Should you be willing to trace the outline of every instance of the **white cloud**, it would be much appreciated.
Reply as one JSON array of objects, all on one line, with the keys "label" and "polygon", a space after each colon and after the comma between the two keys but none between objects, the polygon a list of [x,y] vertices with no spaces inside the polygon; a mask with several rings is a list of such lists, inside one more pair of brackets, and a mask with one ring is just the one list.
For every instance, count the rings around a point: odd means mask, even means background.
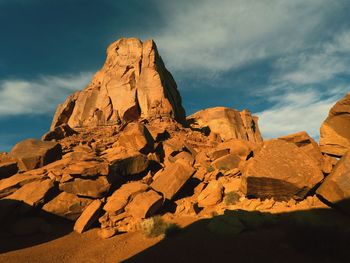
[{"label": "white cloud", "polygon": [[339,74],[348,72],[350,67],[350,60],[348,53],[350,50],[350,31],[345,31],[335,36],[333,40],[324,43],[311,49],[309,49],[298,54],[294,54],[280,58],[275,64],[275,72],[272,76],[273,82],[287,82],[301,85],[319,83],[329,80]]},{"label": "white cloud", "polygon": [[330,14],[342,5],[326,0],[313,1],[309,0],[274,0],[264,1],[242,0],[224,0],[218,1],[205,0],[201,1],[188,1],[184,2],[174,1],[159,1],[160,11],[166,15],[166,24],[160,33],[156,34],[155,38],[163,55],[175,70],[198,70],[219,71],[231,69],[260,59],[287,53],[304,48],[316,29],[326,18]]},{"label": "white cloud", "polygon": [[75,75],[57,76],[43,76],[36,80],[30,81],[18,79],[14,79],[4,80],[0,82],[0,117],[23,114],[43,114],[52,112],[56,108],[57,104],[63,102],[65,98],[75,90],[84,88],[88,84],[93,74],[89,72],[84,72]]},{"label": "white cloud", "polygon": [[327,116],[330,109],[340,97],[344,96],[348,89],[348,87],[336,87],[331,91],[327,92],[327,91],[322,92],[314,89],[299,91],[291,90],[282,95],[274,96],[270,98],[273,101],[278,101],[277,105],[256,114],[259,118],[259,126],[264,138],[273,138],[301,131],[307,131],[309,135],[317,139],[319,136],[319,128]]}]

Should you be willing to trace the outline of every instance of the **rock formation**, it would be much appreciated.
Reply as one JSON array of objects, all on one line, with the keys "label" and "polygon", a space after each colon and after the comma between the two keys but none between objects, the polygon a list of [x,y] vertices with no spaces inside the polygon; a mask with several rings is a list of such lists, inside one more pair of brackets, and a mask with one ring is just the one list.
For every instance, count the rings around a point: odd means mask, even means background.
[{"label": "rock formation", "polygon": [[345,97],[340,100],[330,109],[329,114],[327,118],[323,123],[320,129],[320,147],[322,152],[330,155],[340,157],[344,155],[350,148],[350,92]]},{"label": "rock formation", "polygon": [[227,108],[223,107],[216,107],[199,111],[193,114],[187,118],[190,125],[194,128],[199,129],[206,130],[211,133],[218,134],[223,140],[227,140],[232,138],[239,139],[247,140],[256,143],[262,142],[262,137],[261,137],[257,122],[258,122],[258,118],[254,116],[247,110],[240,112],[234,109]]},{"label": "rock formation", "polygon": [[[143,43],[137,39],[119,39],[108,47],[106,63],[86,88],[71,95],[57,108],[50,131],[43,136],[41,141],[30,139],[19,143],[8,153],[0,153],[0,201],[8,203],[0,208],[0,221],[16,228],[15,233],[33,233],[42,222],[40,210],[75,222],[74,231],[81,233],[98,224],[101,228],[99,235],[105,239],[122,232],[136,230],[151,217],[158,215],[172,219],[187,216],[199,219],[237,209],[266,211],[270,213],[325,207],[332,203],[345,210],[344,202],[349,196],[348,160],[349,154],[343,155],[348,147],[346,131],[350,125],[347,98],[337,103],[322,127],[321,148],[305,131],[263,142],[258,125],[258,119],[247,110],[242,111],[221,107],[202,110],[186,118],[175,82],[163,63],[152,40]],[[333,157],[344,155],[340,162]],[[26,223],[33,224],[32,228],[23,227]]]},{"label": "rock formation", "polygon": [[181,103],[181,98],[174,80],[171,74],[167,71],[161,58],[158,53],[157,48],[153,40],[148,40],[143,43],[139,40],[135,38],[123,38],[109,45],[107,52],[107,57],[105,63],[101,69],[96,73],[91,82],[83,91],[79,91],[68,97],[66,101],[57,108],[51,127],[52,132],[57,127],[63,124],[67,124],[73,128],[90,126],[110,125],[114,125],[124,121],[132,121],[140,118],[169,117],[183,123],[185,118],[185,113]]}]

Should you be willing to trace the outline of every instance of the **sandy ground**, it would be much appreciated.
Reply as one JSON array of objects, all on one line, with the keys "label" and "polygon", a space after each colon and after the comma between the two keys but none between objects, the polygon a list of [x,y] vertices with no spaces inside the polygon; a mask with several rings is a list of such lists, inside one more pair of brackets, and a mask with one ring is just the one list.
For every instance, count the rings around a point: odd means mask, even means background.
[{"label": "sandy ground", "polygon": [[[0,256],[0,262],[17,263],[31,263],[100,262],[220,262],[299,262],[331,262],[350,262],[349,242],[350,238],[350,223],[349,218],[330,211],[317,210],[293,213],[282,215],[274,215],[274,219],[278,219],[278,223],[266,224],[266,220],[271,221],[271,215],[261,217],[251,212],[243,212],[215,217],[214,232],[207,227],[214,219],[204,219],[197,221],[190,217],[177,219],[177,224],[183,227],[178,233],[168,237],[146,238],[140,232],[121,234],[106,240],[100,239],[97,235],[98,229],[93,229],[81,235],[70,231],[66,233],[62,231],[62,235],[45,240],[42,236],[20,237],[0,237],[0,248],[3,252]],[[233,217],[238,217],[244,221],[248,228],[239,234],[225,233],[226,230],[233,227],[221,223]]]}]

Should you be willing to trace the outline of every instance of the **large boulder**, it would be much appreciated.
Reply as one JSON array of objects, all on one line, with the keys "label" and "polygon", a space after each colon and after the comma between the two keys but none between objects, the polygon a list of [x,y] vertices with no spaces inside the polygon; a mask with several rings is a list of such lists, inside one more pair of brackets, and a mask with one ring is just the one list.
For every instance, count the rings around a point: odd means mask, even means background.
[{"label": "large boulder", "polygon": [[150,191],[140,193],[127,205],[125,209],[129,215],[132,215],[132,217],[140,219],[149,217],[154,215],[161,207],[163,203],[163,197],[156,192],[152,190],[148,190]]},{"label": "large boulder", "polygon": [[75,223],[74,228],[75,232],[81,233],[89,229],[98,219],[101,211],[102,203],[100,200],[94,200],[93,202],[88,205],[80,216]]},{"label": "large boulder", "polygon": [[327,176],[321,186],[318,188],[316,193],[328,202],[333,204],[349,214],[350,212],[350,152],[347,152],[341,159],[337,164],[333,170],[332,173]]},{"label": "large boulder", "polygon": [[95,179],[75,178],[71,180],[64,182],[60,183],[59,188],[59,189],[63,191],[81,196],[93,198],[100,198],[104,196],[109,190],[111,185],[105,176],[99,176],[99,177]]},{"label": "large boulder", "polygon": [[146,154],[153,150],[154,142],[152,135],[151,135],[146,127],[142,124],[135,122],[131,123],[129,123],[126,127],[120,134],[118,140],[115,145],[119,146],[124,147],[128,149],[132,149]]},{"label": "large boulder", "polygon": [[263,141],[259,130],[258,123],[258,117],[252,116],[250,112],[246,110],[240,112],[234,109],[223,107],[216,107],[199,111],[188,117],[187,119],[193,129],[203,130],[212,133],[219,134],[223,140],[228,140],[232,138],[245,140],[257,143]]},{"label": "large boulder", "polygon": [[50,201],[43,206],[42,209],[47,212],[70,220],[75,220],[81,215],[84,210],[93,200],[86,198],[79,197],[75,195],[70,193],[63,192]]},{"label": "large boulder", "polygon": [[51,189],[53,189],[54,185],[53,180],[47,179],[46,180],[40,181],[36,181],[29,183],[26,184],[20,188],[12,194],[6,197],[6,199],[21,201],[31,206],[37,206],[41,204],[45,201],[45,198]]},{"label": "large boulder", "polygon": [[138,194],[144,192],[149,189],[149,186],[143,183],[139,182],[132,182],[123,185],[118,189],[109,197],[108,196],[107,202],[103,208],[106,211],[111,214],[118,214],[124,211],[125,206]]},{"label": "large boulder", "polygon": [[18,189],[28,183],[40,180],[43,178],[41,175],[35,175],[28,173],[25,173],[21,174],[16,174],[8,178],[1,180],[0,181],[0,198],[2,198],[9,195],[13,193]]},{"label": "large boulder", "polygon": [[162,170],[161,170],[154,175],[154,180],[151,186],[153,189],[163,194],[164,198],[171,200],[193,174],[195,172],[194,168],[188,165],[181,163],[176,162],[174,163],[170,163]]},{"label": "large boulder", "polygon": [[208,184],[204,189],[198,196],[197,198],[199,207],[203,207],[212,206],[217,204],[221,202],[222,200],[224,189],[222,185],[219,181],[215,180],[211,180]]},{"label": "large boulder", "polygon": [[306,153],[308,155],[314,159],[317,164],[321,167],[323,166],[324,158],[317,143],[304,131],[299,132],[278,138],[280,139],[289,142],[293,143]]},{"label": "large boulder", "polygon": [[18,160],[18,165],[20,170],[25,171],[35,169],[46,165],[54,161],[61,159],[62,155],[62,149],[61,145],[55,142],[42,141],[34,139],[27,139],[20,142],[15,145],[11,150],[10,155]]},{"label": "large boulder", "polygon": [[184,122],[185,118],[185,113],[181,103],[181,97],[179,93],[175,82],[172,76],[167,70],[161,58],[158,53],[156,45],[153,40],[148,40],[143,43],[138,39],[134,38],[122,38],[110,45],[107,49],[107,57],[104,65],[95,75],[89,85],[82,92],[77,92],[71,96],[62,104],[58,107],[50,129],[52,130],[65,123],[74,128],[78,127],[106,125],[119,123],[121,121],[130,121],[142,118],[150,119],[161,117],[167,117],[172,118],[180,122]]},{"label": "large boulder", "polygon": [[277,200],[284,200],[292,198],[299,199],[303,199],[311,189],[323,179],[323,175],[320,168],[316,163],[314,159],[308,155],[294,144],[276,139],[265,142],[259,151],[255,153],[254,157],[248,160],[242,174],[242,189],[243,193],[250,197],[263,198],[274,198]]},{"label": "large boulder", "polygon": [[350,148],[350,92],[345,97],[340,100],[330,109],[329,114],[325,121],[323,123],[320,129],[320,143],[321,151],[327,154],[339,157],[343,156]]}]

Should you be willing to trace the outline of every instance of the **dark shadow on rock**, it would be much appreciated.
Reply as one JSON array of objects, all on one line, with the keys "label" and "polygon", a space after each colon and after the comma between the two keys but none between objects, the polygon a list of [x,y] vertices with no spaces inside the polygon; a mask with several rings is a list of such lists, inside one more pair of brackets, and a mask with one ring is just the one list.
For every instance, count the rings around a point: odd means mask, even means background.
[{"label": "dark shadow on rock", "polygon": [[73,222],[46,212],[38,208],[34,208],[20,201],[8,199],[0,199],[0,253],[3,253],[24,248],[33,246],[53,240],[68,234],[73,231]]},{"label": "dark shadow on rock", "polygon": [[349,242],[350,238],[350,217],[331,209],[315,209],[286,213],[274,214],[243,210],[227,211],[222,215],[198,221],[188,226],[172,237],[165,237],[162,241],[142,252],[124,261],[125,262],[294,262],[350,262]]}]

